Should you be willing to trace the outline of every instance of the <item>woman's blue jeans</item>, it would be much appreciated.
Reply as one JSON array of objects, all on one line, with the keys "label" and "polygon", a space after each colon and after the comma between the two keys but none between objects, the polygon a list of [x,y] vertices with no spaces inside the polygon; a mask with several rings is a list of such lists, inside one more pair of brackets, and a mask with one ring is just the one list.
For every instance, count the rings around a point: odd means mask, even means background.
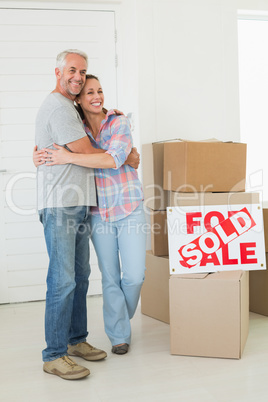
[{"label": "woman's blue jeans", "polygon": [[112,222],[106,222],[102,221],[99,215],[92,215],[91,220],[91,228],[92,232],[91,237],[98,259],[99,267],[102,274],[103,304],[103,311],[105,330],[113,346],[124,342],[130,344],[131,338],[131,331],[130,320],[134,315],[139,300],[140,292],[144,279],[145,267],[146,245],[146,224],[145,215],[143,209],[143,202],[139,207],[127,217],[118,221]]},{"label": "woman's blue jeans", "polygon": [[40,219],[44,227],[45,238],[49,259],[49,265],[47,277],[46,309],[45,316],[45,336],[47,347],[43,351],[43,361],[49,361],[54,360],[67,354],[67,344],[76,344],[85,341],[88,334],[87,329],[87,320],[86,297],[88,289],[90,269],[89,260],[90,209],[90,207],[83,206],[81,207],[53,208],[47,208],[39,212]]}]

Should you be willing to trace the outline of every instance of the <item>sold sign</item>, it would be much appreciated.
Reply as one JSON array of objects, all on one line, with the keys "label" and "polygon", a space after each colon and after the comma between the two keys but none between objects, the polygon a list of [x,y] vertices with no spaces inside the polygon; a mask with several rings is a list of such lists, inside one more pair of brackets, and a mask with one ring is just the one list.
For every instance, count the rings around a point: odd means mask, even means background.
[{"label": "sold sign", "polygon": [[183,266],[190,268],[198,264],[206,255],[210,255],[214,253],[219,249],[223,249],[226,245],[254,227],[256,224],[246,207],[245,207],[225,220],[220,223],[189,243],[183,246],[178,250],[183,262]]}]

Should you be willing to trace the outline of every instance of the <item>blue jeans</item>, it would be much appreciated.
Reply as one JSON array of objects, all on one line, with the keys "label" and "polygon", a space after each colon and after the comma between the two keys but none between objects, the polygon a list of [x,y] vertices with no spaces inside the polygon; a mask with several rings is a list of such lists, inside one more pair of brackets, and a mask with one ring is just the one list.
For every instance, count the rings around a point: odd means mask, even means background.
[{"label": "blue jeans", "polygon": [[49,265],[47,277],[46,309],[45,316],[45,336],[47,347],[43,351],[43,361],[51,361],[67,354],[67,344],[76,344],[85,341],[88,334],[87,329],[87,321],[86,298],[88,289],[90,269],[89,260],[90,209],[90,207],[83,206],[81,207],[55,208],[47,208],[39,212],[40,220],[43,224],[47,249],[49,257]]},{"label": "blue jeans", "polygon": [[106,222],[102,221],[99,215],[91,215],[91,226],[92,232],[91,237],[98,259],[99,267],[102,274],[103,302],[103,311],[105,330],[113,346],[124,342],[130,344],[131,338],[131,331],[130,320],[134,315],[139,300],[140,292],[144,280],[146,247],[145,215],[143,209],[143,202],[139,207],[127,217],[118,221],[112,222]]}]

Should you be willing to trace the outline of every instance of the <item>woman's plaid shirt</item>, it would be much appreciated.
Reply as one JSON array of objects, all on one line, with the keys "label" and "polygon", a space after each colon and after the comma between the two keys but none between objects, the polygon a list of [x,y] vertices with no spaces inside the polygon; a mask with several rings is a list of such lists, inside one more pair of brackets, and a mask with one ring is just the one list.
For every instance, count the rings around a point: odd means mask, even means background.
[{"label": "woman's plaid shirt", "polygon": [[114,158],[116,164],[116,168],[100,169],[94,168],[98,203],[98,207],[91,207],[92,213],[101,215],[102,220],[109,222],[117,221],[124,218],[136,209],[143,199],[143,192],[141,184],[138,177],[137,171],[129,165],[124,165],[133,145],[130,124],[128,119],[123,115],[116,115],[113,109],[106,113],[106,118],[102,121],[99,133],[94,140],[92,134],[85,124],[85,130],[95,148],[99,148],[103,149]]}]

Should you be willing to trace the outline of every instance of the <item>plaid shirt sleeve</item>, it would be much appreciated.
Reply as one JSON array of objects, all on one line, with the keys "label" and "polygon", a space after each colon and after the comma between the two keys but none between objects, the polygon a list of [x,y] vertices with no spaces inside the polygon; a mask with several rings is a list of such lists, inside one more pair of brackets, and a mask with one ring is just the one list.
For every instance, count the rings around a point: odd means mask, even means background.
[{"label": "plaid shirt sleeve", "polygon": [[109,147],[106,153],[110,154],[114,158],[116,166],[117,167],[113,169],[117,169],[122,166],[125,162],[132,148],[132,138],[129,120],[125,116],[121,115],[115,118],[112,123],[111,130],[111,137]]}]

